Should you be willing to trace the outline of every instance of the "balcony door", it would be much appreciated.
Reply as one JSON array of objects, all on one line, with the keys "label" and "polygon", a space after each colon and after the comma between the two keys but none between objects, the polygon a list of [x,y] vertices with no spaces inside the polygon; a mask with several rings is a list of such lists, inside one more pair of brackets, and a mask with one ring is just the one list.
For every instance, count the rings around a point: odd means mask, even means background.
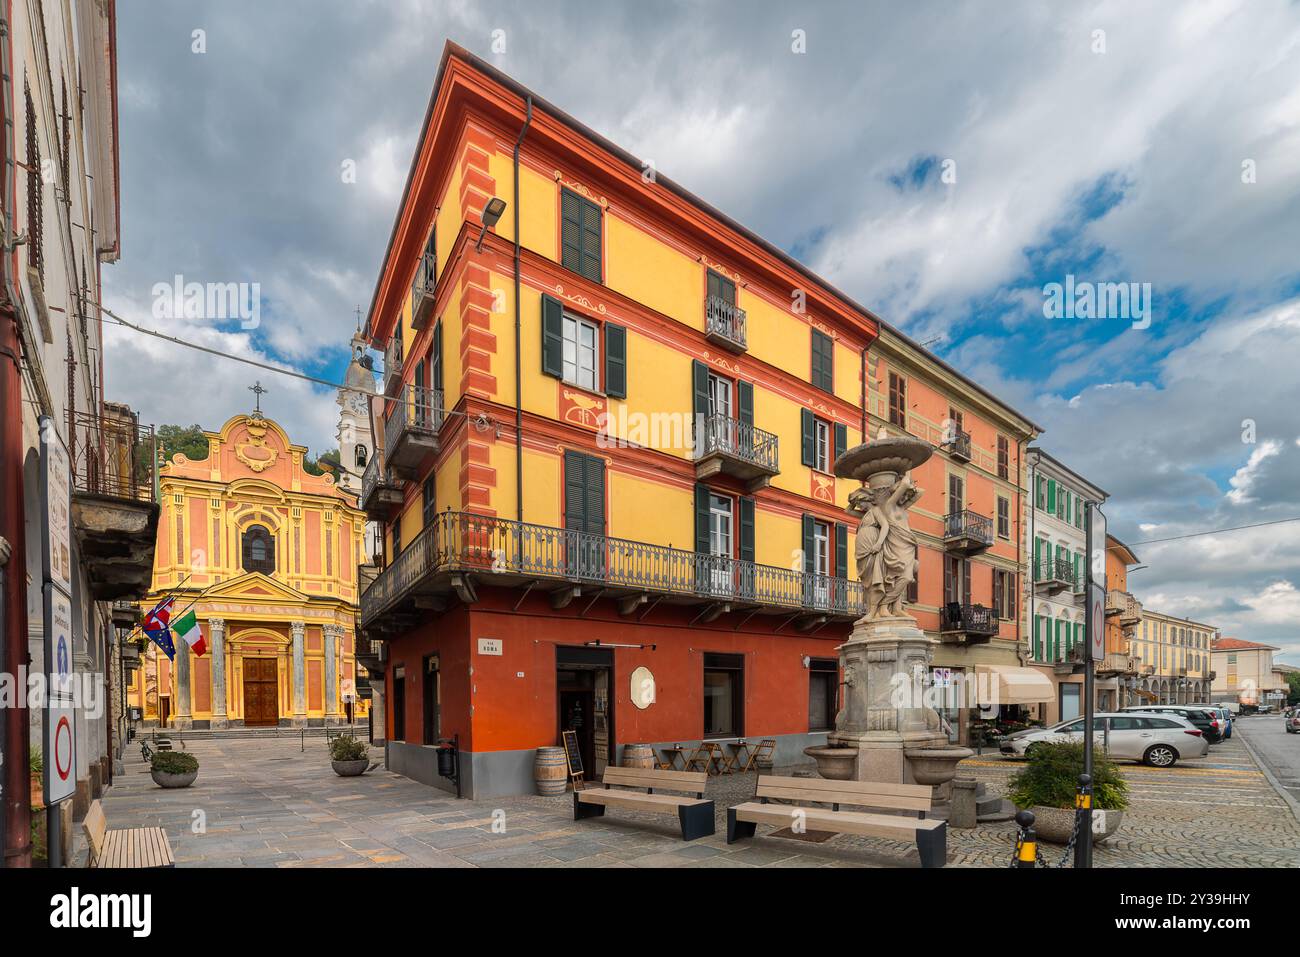
[{"label": "balcony door", "polygon": [[964,509],[964,481],[962,477],[951,473],[948,478],[948,515],[955,515],[961,513]]},{"label": "balcony door", "polygon": [[710,588],[715,594],[728,595],[732,592],[732,559],[734,555],[734,525],[733,500],[729,497],[710,493],[709,498],[709,540],[707,580]]},{"label": "balcony door", "polygon": [[593,580],[605,578],[606,556],[605,533],[605,464],[603,459],[570,450],[565,452],[564,477],[565,561],[568,574],[572,577]]}]

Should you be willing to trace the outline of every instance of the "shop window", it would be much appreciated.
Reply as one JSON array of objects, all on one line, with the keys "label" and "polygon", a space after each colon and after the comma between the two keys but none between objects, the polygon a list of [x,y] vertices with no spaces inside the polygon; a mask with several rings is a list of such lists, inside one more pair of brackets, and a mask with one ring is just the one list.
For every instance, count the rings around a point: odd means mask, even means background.
[{"label": "shop window", "polygon": [[719,738],[734,737],[743,734],[743,681],[744,655],[705,653],[704,659],[703,712],[705,738]]},{"label": "shop window", "polygon": [[838,659],[822,659],[814,658],[809,661],[809,732],[833,730],[838,707]]}]

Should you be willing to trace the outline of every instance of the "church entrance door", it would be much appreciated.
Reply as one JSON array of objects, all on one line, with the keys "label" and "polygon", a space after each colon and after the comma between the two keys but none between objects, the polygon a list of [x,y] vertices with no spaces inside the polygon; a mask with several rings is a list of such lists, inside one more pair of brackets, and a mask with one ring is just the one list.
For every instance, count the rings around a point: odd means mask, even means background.
[{"label": "church entrance door", "polygon": [[244,726],[274,726],[278,724],[278,685],[277,664],[275,658],[243,658]]}]

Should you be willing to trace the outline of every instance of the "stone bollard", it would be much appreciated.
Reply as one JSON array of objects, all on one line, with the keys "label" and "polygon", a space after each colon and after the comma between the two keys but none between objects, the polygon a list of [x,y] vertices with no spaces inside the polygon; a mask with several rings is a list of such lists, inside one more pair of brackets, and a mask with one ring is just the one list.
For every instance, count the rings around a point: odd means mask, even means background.
[{"label": "stone bollard", "polygon": [[951,828],[973,828],[977,826],[977,781],[969,778],[955,778],[951,783],[952,789],[948,823]]}]

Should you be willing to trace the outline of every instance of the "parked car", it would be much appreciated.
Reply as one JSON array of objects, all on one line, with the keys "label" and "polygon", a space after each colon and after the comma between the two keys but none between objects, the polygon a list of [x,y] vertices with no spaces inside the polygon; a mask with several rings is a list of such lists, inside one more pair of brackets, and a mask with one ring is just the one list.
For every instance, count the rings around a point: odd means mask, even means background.
[{"label": "parked car", "polygon": [[1224,729],[1222,720],[1217,710],[1213,710],[1207,706],[1177,705],[1150,705],[1148,706],[1134,706],[1123,709],[1127,713],[1147,713],[1174,714],[1184,718],[1204,733],[1208,744],[1215,744],[1222,741]]},{"label": "parked car", "polygon": [[1291,711],[1289,715],[1284,720],[1284,728],[1287,733],[1300,733],[1300,707]]},{"label": "parked car", "polygon": [[1231,738],[1232,734],[1232,713],[1225,704],[1204,704],[1194,703],[1186,706],[1189,707],[1197,707],[1212,710],[1217,712],[1220,718],[1221,724],[1221,735],[1224,740]]},{"label": "parked car", "polygon": [[[1204,758],[1208,752],[1208,743],[1202,730],[1181,716],[1174,714],[1135,714],[1124,712],[1102,712],[1095,715],[1094,741],[1099,745],[1108,741],[1107,752],[1112,759],[1139,761],[1155,767],[1171,767],[1180,759]],[[999,751],[1008,756],[1028,756],[1036,744],[1048,742],[1080,741],[1084,732],[1084,718],[1076,718],[1045,728],[1027,729],[1002,738]],[[1102,722],[1109,722],[1108,731],[1102,729]]]}]

